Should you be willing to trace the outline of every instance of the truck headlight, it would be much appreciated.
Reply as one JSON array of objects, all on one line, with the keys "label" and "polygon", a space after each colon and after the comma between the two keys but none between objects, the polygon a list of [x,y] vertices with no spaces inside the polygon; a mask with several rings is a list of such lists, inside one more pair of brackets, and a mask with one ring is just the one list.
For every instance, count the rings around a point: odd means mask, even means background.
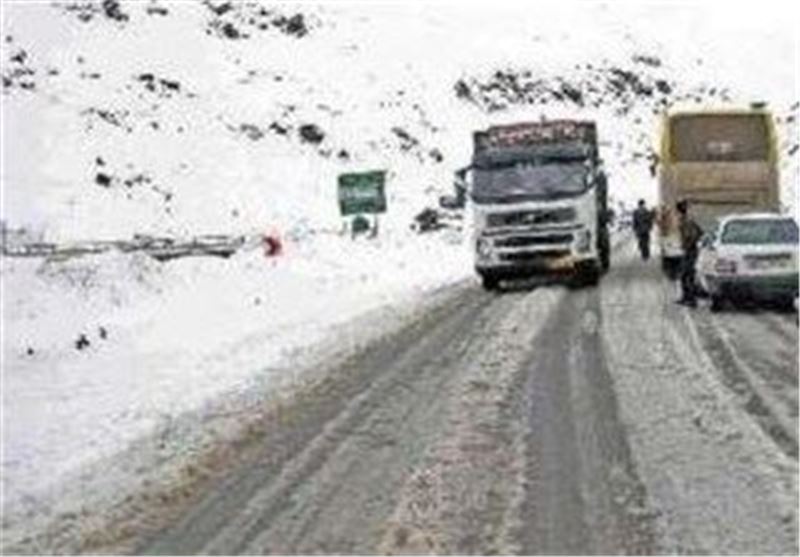
[{"label": "truck headlight", "polygon": [[578,252],[585,252],[590,251],[591,247],[591,243],[592,237],[591,231],[587,230],[583,230],[578,233],[576,237],[576,242],[575,247]]},{"label": "truck headlight", "polygon": [[491,256],[492,249],[491,242],[484,238],[478,238],[476,244],[476,249],[477,253],[480,257],[485,259]]}]

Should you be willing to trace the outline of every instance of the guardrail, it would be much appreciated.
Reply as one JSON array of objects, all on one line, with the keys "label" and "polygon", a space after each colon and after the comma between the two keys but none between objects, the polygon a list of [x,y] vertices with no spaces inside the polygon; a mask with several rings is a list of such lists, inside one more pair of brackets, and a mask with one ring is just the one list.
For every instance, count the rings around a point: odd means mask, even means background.
[{"label": "guardrail", "polygon": [[237,252],[249,239],[245,236],[233,236],[218,234],[212,234],[183,239],[137,235],[131,240],[109,241],[94,241],[67,243],[63,244],[40,242],[20,243],[7,243],[2,246],[2,255],[9,257],[42,257],[52,260],[63,260],[86,255],[102,253],[115,249],[124,253],[143,252],[160,261],[190,256],[213,256],[227,258]]}]

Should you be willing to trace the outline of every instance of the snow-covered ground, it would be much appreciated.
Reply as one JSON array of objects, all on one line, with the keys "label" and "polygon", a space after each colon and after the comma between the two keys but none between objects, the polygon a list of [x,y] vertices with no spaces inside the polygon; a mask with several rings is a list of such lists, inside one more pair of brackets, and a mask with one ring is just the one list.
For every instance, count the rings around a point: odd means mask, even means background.
[{"label": "snow-covered ground", "polygon": [[[751,10],[712,3],[704,7],[546,3],[533,10],[521,3],[462,6],[458,4],[267,4],[199,2],[37,2],[2,3],[2,218],[10,227],[25,227],[53,241],[128,238],[135,233],[185,235],[208,233],[252,234],[277,229],[286,237],[285,255],[268,261],[255,248],[228,259],[184,259],[161,264],[143,255],[112,253],[59,262],[2,258],[2,480],[4,512],[41,511],[62,483],[187,413],[200,412],[224,394],[285,387],[285,378],[269,371],[288,368],[311,346],[340,337],[343,326],[364,313],[374,316],[352,336],[377,335],[390,324],[391,307],[412,309],[438,288],[469,276],[471,260],[463,236],[451,231],[421,237],[408,230],[412,216],[450,190],[452,171],[467,162],[472,130],[493,123],[569,115],[597,119],[613,195],[617,200],[656,199],[647,159],[656,135],[658,110],[673,103],[742,105],[754,100],[768,100],[779,118],[785,204],[794,208],[798,183],[796,37],[790,10]],[[389,212],[382,220],[379,239],[353,241],[341,234],[335,187],[338,172],[387,167]]]},{"label": "snow-covered ground", "polygon": [[21,259],[4,259],[3,286],[11,293],[35,292],[35,297],[11,296],[5,303],[4,371],[4,494],[7,504],[50,487],[65,475],[98,458],[120,450],[138,436],[230,390],[244,390],[257,378],[262,382],[276,366],[288,366],[300,348],[317,343],[355,316],[389,305],[410,304],[428,289],[462,279],[470,270],[462,250],[440,239],[410,238],[397,247],[389,237],[370,242],[343,243],[337,235],[323,235],[300,244],[280,259],[265,259],[259,250],[242,253],[230,259],[188,258],[163,265],[143,254],[106,254],[53,263]]},{"label": "snow-covered ground", "polygon": [[[228,259],[188,258],[163,265],[145,255],[107,254],[51,264],[23,259],[3,259],[3,281],[8,292],[35,291],[37,296],[7,300],[3,317],[11,325],[4,332],[3,447],[3,499],[7,541],[17,542],[57,518],[82,510],[110,508],[137,491],[167,484],[212,443],[240,434],[268,400],[291,395],[299,387],[315,378],[314,373],[403,325],[419,313],[421,306],[439,298],[440,287],[460,281],[470,272],[467,257],[443,235],[436,239],[408,238],[394,246],[390,235],[373,241],[342,242],[338,235],[320,235],[301,244],[288,244],[285,257],[266,260],[258,249]],[[89,344],[79,350],[76,343],[82,336]]]}]

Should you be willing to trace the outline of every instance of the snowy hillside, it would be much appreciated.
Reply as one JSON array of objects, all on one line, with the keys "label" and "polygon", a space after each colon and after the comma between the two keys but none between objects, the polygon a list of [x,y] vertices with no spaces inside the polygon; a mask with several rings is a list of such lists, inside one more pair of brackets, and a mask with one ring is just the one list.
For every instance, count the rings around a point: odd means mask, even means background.
[{"label": "snowy hillside", "polygon": [[[675,104],[743,106],[754,100],[767,101],[780,120],[784,204],[796,206],[798,171],[796,53],[790,19],[773,12],[753,14],[732,10],[722,22],[710,7],[622,7],[590,3],[461,7],[455,4],[268,4],[213,1],[26,1],[2,3],[2,219],[10,228],[25,228],[50,241],[121,240],[140,233],[184,237],[210,233],[254,235],[277,230],[286,242],[283,257],[267,260],[255,245],[226,260],[203,258],[159,263],[142,254],[109,253],[64,261],[3,258],[3,504],[26,517],[3,525],[18,534],[30,518],[55,515],[50,505],[67,480],[188,413],[214,407],[218,398],[299,379],[275,376],[309,347],[333,338],[332,332],[353,325],[351,345],[331,349],[338,354],[381,332],[438,289],[471,276],[471,258],[463,235],[454,229],[421,236],[409,229],[415,215],[451,190],[453,171],[468,161],[472,130],[495,123],[574,115],[598,120],[612,197],[629,203],[640,197],[655,201],[655,182],[649,170],[659,111]],[[378,239],[353,241],[341,232],[335,185],[340,172],[387,168],[388,207]],[[88,486],[103,475],[96,470],[81,476]],[[356,327],[353,318],[371,316]]]},{"label": "snowy hillside", "polygon": [[[754,100],[767,100],[782,120],[796,119],[798,110],[791,64],[778,62],[793,53],[788,35],[766,36],[737,22],[723,34],[689,10],[611,12],[602,6],[538,9],[536,13],[518,14],[509,6],[487,18],[449,5],[427,10],[389,6],[367,10],[333,5],[271,6],[216,1],[191,3],[106,2],[8,3],[4,10],[3,77],[4,161],[4,218],[10,225],[44,227],[51,238],[121,237],[136,232],[257,231],[268,225],[291,226],[306,220],[322,226],[336,224],[335,175],[347,169],[390,167],[391,214],[404,228],[409,214],[450,186],[452,170],[467,161],[470,129],[493,122],[565,114],[599,119],[614,195],[622,199],[654,196],[645,158],[655,138],[658,111],[674,103],[745,105]],[[786,127],[782,152],[794,163],[784,171],[787,185],[796,176],[797,144]],[[731,49],[745,36],[750,47],[731,60]]]}]

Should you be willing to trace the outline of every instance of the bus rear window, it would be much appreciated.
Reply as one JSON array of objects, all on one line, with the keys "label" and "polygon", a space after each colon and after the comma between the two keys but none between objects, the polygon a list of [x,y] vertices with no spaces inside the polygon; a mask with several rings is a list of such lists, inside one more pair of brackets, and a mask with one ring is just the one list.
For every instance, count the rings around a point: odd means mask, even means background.
[{"label": "bus rear window", "polygon": [[674,117],[670,124],[671,150],[672,158],[679,162],[742,161],[766,161],[769,154],[769,136],[766,116],[759,114],[751,115],[686,115]]}]

